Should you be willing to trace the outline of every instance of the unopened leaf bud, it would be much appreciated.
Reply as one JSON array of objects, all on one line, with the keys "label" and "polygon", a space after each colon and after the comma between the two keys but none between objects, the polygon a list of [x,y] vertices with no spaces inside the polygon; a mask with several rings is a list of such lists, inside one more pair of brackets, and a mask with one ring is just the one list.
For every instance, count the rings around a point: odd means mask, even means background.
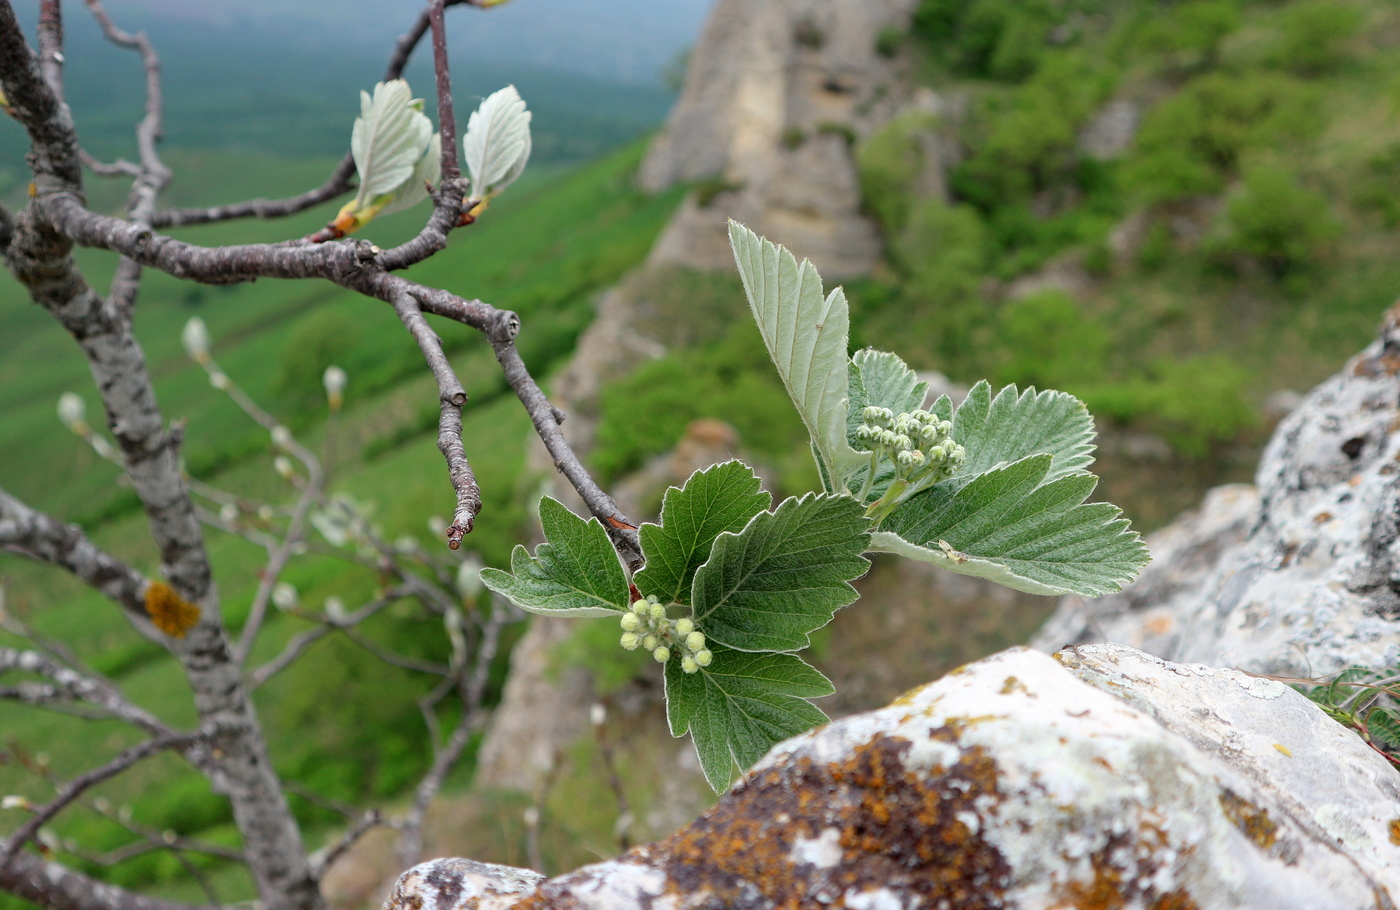
[{"label": "unopened leaf bud", "polygon": [[658,636],[649,633],[642,638],[641,643],[646,650],[652,651],[657,648],[660,642]]},{"label": "unopened leaf bud", "polygon": [[323,374],[323,384],[325,388],[331,410],[339,410],[343,402],[343,392],[348,380],[348,375],[345,370],[333,365],[326,368]]},{"label": "unopened leaf bud", "polygon": [[229,524],[236,522],[239,516],[239,510],[233,503],[225,503],[220,507],[219,514],[221,520]]},{"label": "unopened leaf bud", "polygon": [[182,344],[187,354],[197,362],[203,364],[209,361],[209,337],[206,325],[200,317],[192,317],[186,324],[182,332]]},{"label": "unopened leaf bud", "polygon": [[232,386],[232,380],[225,374],[218,371],[214,371],[209,374],[209,380],[212,387],[221,391],[228,391]]},{"label": "unopened leaf bud", "polygon": [[669,648],[662,646],[654,649],[652,653],[655,660],[660,663],[664,663],[669,660],[671,653]]},{"label": "unopened leaf bud", "polygon": [[264,522],[271,522],[274,517],[274,510],[269,504],[263,504],[258,507],[257,513],[260,520]]},{"label": "unopened leaf bud", "polygon": [[703,649],[706,641],[704,634],[698,631],[691,631],[685,637],[684,641],[686,648],[693,652],[697,652]]},{"label": "unopened leaf bud", "polygon": [[590,707],[590,722],[592,726],[598,727],[604,725],[607,717],[607,710],[605,705],[601,702],[594,702]]},{"label": "unopened leaf bud", "polygon": [[17,809],[28,810],[32,809],[32,803],[25,797],[18,795],[7,795],[0,799],[0,809]]},{"label": "unopened leaf bud", "polygon": [[707,649],[701,649],[695,653],[694,658],[697,664],[701,667],[706,667],[711,664],[713,656],[711,651]]},{"label": "unopened leaf bud", "polygon": [[279,455],[274,458],[273,463],[274,468],[284,479],[291,480],[295,474],[293,463],[290,459],[283,455]]},{"label": "unopened leaf bud", "polygon": [[683,672],[687,674],[693,674],[698,671],[699,666],[694,657],[688,656],[684,656],[681,663]]},{"label": "unopened leaf bud", "polygon": [[[338,597],[333,596],[326,599],[324,605],[324,610],[325,614],[330,621],[337,624],[343,623],[347,617],[346,609],[343,600]],[[453,613],[451,615],[457,615]]]},{"label": "unopened leaf bud", "polygon": [[290,610],[298,604],[298,593],[295,587],[289,583],[280,582],[274,586],[271,595],[271,599],[274,606],[280,610]]},{"label": "unopened leaf bud", "polygon": [[677,635],[683,638],[691,634],[694,629],[694,622],[688,618],[683,618],[676,621],[675,630]]},{"label": "unopened leaf bud", "polygon": [[284,449],[288,449],[292,446],[293,437],[290,431],[286,426],[278,424],[273,427],[271,431],[271,438],[275,446]]},{"label": "unopened leaf bud", "polygon": [[636,631],[640,626],[640,618],[634,613],[629,611],[623,614],[620,621],[621,628],[630,632]]},{"label": "unopened leaf bud", "polygon": [[641,641],[638,635],[634,632],[629,631],[623,633],[620,640],[621,647],[629,651],[636,650]]},{"label": "unopened leaf bud", "polygon": [[58,415],[62,423],[75,433],[83,435],[89,431],[85,419],[85,403],[81,396],[71,392],[65,392],[59,398],[57,408]]}]

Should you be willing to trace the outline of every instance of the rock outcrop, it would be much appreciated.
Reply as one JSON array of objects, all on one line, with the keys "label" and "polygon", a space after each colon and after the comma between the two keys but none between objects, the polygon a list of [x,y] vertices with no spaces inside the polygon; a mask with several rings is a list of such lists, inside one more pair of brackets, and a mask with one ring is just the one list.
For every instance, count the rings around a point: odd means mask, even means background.
[{"label": "rock outcrop", "polygon": [[892,62],[876,53],[880,31],[905,24],[916,2],[906,0],[719,0],[693,53],[682,94],[642,166],[638,180],[653,191],[684,181],[706,181],[705,188],[690,195],[654,247],[650,262],[709,270],[733,268],[724,224],[731,217],[814,262],[825,277],[834,278],[869,272],[882,251],[875,226],[859,212],[860,196],[852,145],[890,117],[904,93]]},{"label": "rock outcrop", "polygon": [[443,859],[404,874],[386,910],[525,910],[529,908],[689,910],[843,907],[864,910],[940,907],[1123,907],[1298,910],[1392,909],[1400,892],[1400,773],[1299,694],[1279,683],[1236,671],[1169,663],[1123,646],[1103,645],[1067,650],[1054,659],[1024,648],[1000,653],[914,691],[881,710],[844,719],[776,746],[713,810],[669,838],[554,879],[537,881],[527,872]]},{"label": "rock outcrop", "polygon": [[1236,487],[1214,491],[1199,511],[1147,540],[1155,562],[1124,592],[1094,601],[1066,597],[1033,645],[1049,651],[1077,642],[1110,640],[1135,644],[1162,657],[1296,677],[1321,677],[1357,664],[1379,670],[1400,663],[1400,389],[1400,307],[1387,312],[1378,339],[1337,374],[1317,387],[1282,421],[1262,456],[1254,488]]}]

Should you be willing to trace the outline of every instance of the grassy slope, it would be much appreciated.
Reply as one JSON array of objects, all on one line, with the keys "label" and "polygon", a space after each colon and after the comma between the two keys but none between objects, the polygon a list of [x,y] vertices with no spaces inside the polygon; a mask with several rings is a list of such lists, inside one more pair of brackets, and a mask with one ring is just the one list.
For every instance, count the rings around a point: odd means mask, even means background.
[{"label": "grassy slope", "polygon": [[[285,498],[264,433],[236,412],[179,350],[179,328],[195,312],[209,322],[217,360],[246,390],[317,444],[324,438],[318,377],[327,358],[350,369],[349,405],[336,435],[338,489],[376,505],[375,518],[390,539],[409,534],[432,546],[424,518],[450,510],[450,492],[435,443],[436,393],[413,344],[382,305],[309,283],[264,282],[227,288],[193,288],[151,275],[138,308],[138,327],[167,417],[188,417],[186,456],[198,474],[245,495]],[[592,296],[640,260],[677,200],[675,194],[647,198],[629,186],[640,146],[560,176],[518,184],[479,223],[455,236],[453,248],[412,270],[413,278],[516,310],[522,317],[521,349],[537,375],[545,376],[592,315]],[[97,402],[72,343],[41,310],[26,302],[12,281],[0,285],[0,484],[65,519],[107,515],[93,533],[99,543],[154,574],[156,561],[139,518],[114,483],[115,470],[101,464],[58,425],[52,406],[61,390],[81,390],[95,411]],[[344,642],[330,642],[258,695],[278,765],[327,795],[350,800],[397,794],[426,763],[421,720],[410,706],[423,681],[386,670]],[[10,612],[73,648],[118,680],[131,696],[173,722],[189,723],[191,716],[176,666],[128,631],[113,609],[65,577],[10,556],[0,564]],[[461,326],[438,325],[473,398],[464,416],[466,439],[487,503],[472,539],[488,562],[501,563],[523,532],[532,482],[520,474],[529,423],[499,378],[489,347]],[[171,779],[177,762],[155,762],[124,775],[108,791],[149,824],[227,841],[232,837],[222,803],[197,777]],[[290,191],[318,179],[326,164],[246,161],[213,155],[174,160],[191,191],[175,200],[193,202]],[[67,775],[88,764],[92,752],[120,748],[127,736],[119,729],[0,704],[0,726],[9,741],[52,756],[54,770]],[[238,540],[214,534],[209,541],[228,621],[237,627],[255,583],[259,552]],[[297,561],[287,575],[313,610],[332,593],[352,604],[372,591],[377,579],[320,558]],[[219,243],[305,233],[327,218],[323,210],[286,223],[233,225],[187,232],[198,243]],[[380,624],[374,635],[428,657],[442,658],[442,632],[409,611]],[[99,847],[122,842],[116,826],[78,814],[59,827]],[[183,876],[171,858],[129,863],[117,878],[133,885]],[[386,245],[413,231],[411,214],[366,229],[369,238]],[[0,763],[0,792],[44,793],[35,779]],[[260,648],[267,655],[305,624],[279,616]],[[104,274],[104,256],[91,256],[83,264],[93,276]],[[298,803],[309,822],[333,822],[325,813]],[[65,748],[77,736],[92,749]]]}]

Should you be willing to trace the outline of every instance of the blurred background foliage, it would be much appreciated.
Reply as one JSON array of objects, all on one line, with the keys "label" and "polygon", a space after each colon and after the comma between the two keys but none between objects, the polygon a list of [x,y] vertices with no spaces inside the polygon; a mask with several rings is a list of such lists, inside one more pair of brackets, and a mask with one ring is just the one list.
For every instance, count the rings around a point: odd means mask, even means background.
[{"label": "blurred background foliage", "polygon": [[[886,260],[872,274],[847,283],[854,345],[875,345],[956,380],[1058,387],[1085,398],[1106,431],[1105,488],[1144,529],[1163,523],[1215,481],[1246,478],[1270,423],[1269,396],[1281,389],[1307,390],[1366,343],[1400,286],[1400,10],[1385,0],[922,0],[909,28],[882,33],[875,51],[898,59],[940,104],[904,113],[854,147],[866,208],[886,239]],[[315,447],[327,437],[320,373],[331,362],[348,369],[347,407],[334,430],[334,487],[369,504],[385,536],[438,546],[423,517],[446,511],[451,496],[435,444],[437,396],[417,350],[390,313],[333,288],[287,281],[205,288],[150,274],[135,319],[167,416],[188,421],[185,454],[192,473],[253,498],[288,499],[268,443],[180,352],[179,327],[197,313],[210,325],[216,359],[247,391]],[[536,111],[537,158],[529,173],[444,253],[412,269],[413,278],[520,312],[524,358],[547,385],[593,317],[597,296],[640,263],[687,188],[647,197],[631,177],[669,98],[634,85],[592,91],[577,78],[479,73],[484,91],[513,78]],[[671,271],[639,291],[676,333],[666,353],[602,387],[592,465],[612,483],[669,451],[695,418],[725,419],[783,493],[807,489],[813,480],[802,431],[751,328],[736,276]],[[84,363],[69,339],[8,280],[0,282],[0,484],[38,507],[91,528],[99,543],[151,573],[158,567],[133,499],[115,472],[60,428],[53,407],[61,391],[77,391],[99,412]],[[421,717],[405,708],[427,685],[333,638],[258,695],[278,766],[324,798],[349,803],[399,797],[427,764]],[[345,142],[355,94],[331,102],[318,85],[371,85],[378,62],[346,75],[333,60],[302,82],[260,59],[297,103],[273,105],[213,91],[199,110],[171,111],[172,205],[290,194],[320,183]],[[512,545],[530,538],[539,480],[524,468],[529,427],[486,346],[469,329],[437,325],[472,400],[465,415],[469,452],[489,504],[469,542],[489,565],[506,565]],[[0,564],[8,611],[76,650],[157,713],[178,724],[190,718],[178,671],[95,595],[61,575],[6,557]],[[237,841],[222,799],[167,760],[126,773],[104,791],[146,824],[230,845]],[[62,745],[79,736],[110,750],[130,743],[122,730],[0,704],[0,792],[46,793],[15,756],[40,752],[56,774],[78,773],[88,755]],[[553,817],[542,848],[552,870],[582,863],[611,841],[610,802]],[[99,155],[127,154],[133,105],[99,87],[73,91],[76,116]],[[294,563],[287,576],[312,606],[334,595],[354,605],[382,584],[374,573],[311,557]],[[237,538],[210,536],[229,623],[243,621],[262,554]],[[477,858],[525,861],[518,800],[482,801]],[[622,686],[637,669],[600,626],[569,641],[559,660],[602,668],[601,692]],[[334,206],[276,224],[233,224],[178,232],[206,245],[308,234],[326,222]],[[441,624],[405,609],[373,630],[412,655],[444,660]],[[200,900],[169,854],[146,854],[105,873],[120,884],[169,883],[169,896]],[[129,842],[129,834],[94,813],[66,814],[58,830],[100,852]],[[0,123],[0,190],[12,204],[22,198],[22,136],[12,123]],[[1111,445],[1123,437],[1158,439],[1168,451],[1159,471],[1115,468]],[[311,800],[292,797],[315,842],[332,837],[340,819]],[[1115,109],[1134,125],[1112,155],[1088,141]],[[412,212],[376,222],[364,234],[386,246],[415,232]],[[269,656],[307,623],[281,613],[270,622],[261,655]],[[247,893],[238,873],[221,862],[194,858],[230,894]],[[1023,618],[971,636],[987,649],[1025,634]],[[100,285],[112,271],[113,257],[84,250],[78,262]],[[117,211],[121,187],[93,181],[90,202]],[[449,783],[459,790],[471,780],[470,757]],[[977,656],[953,640],[946,661]],[[492,679],[498,693],[507,667],[503,653]]]}]

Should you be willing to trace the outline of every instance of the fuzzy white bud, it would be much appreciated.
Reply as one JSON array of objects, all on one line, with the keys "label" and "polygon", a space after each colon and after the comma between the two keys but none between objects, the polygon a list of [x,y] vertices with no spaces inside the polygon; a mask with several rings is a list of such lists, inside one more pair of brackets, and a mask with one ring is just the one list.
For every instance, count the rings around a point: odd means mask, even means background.
[{"label": "fuzzy white bud", "polygon": [[290,459],[283,455],[279,455],[274,458],[273,463],[274,468],[284,479],[291,480],[295,476],[294,465]]},{"label": "fuzzy white bud", "polygon": [[629,651],[636,650],[641,642],[639,636],[634,632],[629,631],[623,633],[620,640],[621,647]]},{"label": "fuzzy white bud", "polygon": [[594,702],[590,707],[590,722],[592,726],[599,727],[605,724],[607,716],[607,710],[605,705],[600,702]]},{"label": "fuzzy white bud", "polygon": [[694,629],[694,622],[688,618],[682,618],[677,621],[675,625],[675,630],[677,635],[683,638],[691,633]]},{"label": "fuzzy white bud", "polygon": [[71,392],[65,392],[60,396],[57,406],[57,413],[62,423],[72,431],[81,435],[86,433],[88,429],[85,419],[85,403],[81,396]]},{"label": "fuzzy white bud", "polygon": [[204,321],[198,317],[193,317],[186,323],[181,336],[182,344],[188,356],[202,364],[209,361],[209,335]]},{"label": "fuzzy white bud", "polygon": [[32,809],[32,804],[27,798],[17,795],[7,795],[0,799],[0,809],[17,809],[28,810]]},{"label": "fuzzy white bud", "polygon": [[621,628],[626,631],[635,631],[640,627],[641,623],[639,617],[634,613],[629,611],[623,614],[620,620]]},{"label": "fuzzy white bud", "polygon": [[289,583],[279,582],[273,588],[271,594],[271,601],[277,609],[285,611],[296,607],[299,599],[297,589]]},{"label": "fuzzy white bud", "polygon": [[652,602],[649,606],[650,617],[654,620],[660,620],[665,618],[666,610],[664,606],[658,603]]},{"label": "fuzzy white bud", "polygon": [[641,640],[641,644],[646,650],[651,651],[658,647],[660,641],[657,635],[648,633]]},{"label": "fuzzy white bud", "polygon": [[458,569],[455,582],[458,593],[464,599],[470,601],[479,597],[484,587],[480,577],[480,571],[484,566],[478,554],[473,553],[464,558]]},{"label": "fuzzy white bud", "polygon": [[275,513],[272,507],[266,503],[258,507],[257,514],[260,520],[266,523],[272,521]]},{"label": "fuzzy white bud", "polygon": [[214,371],[209,374],[209,379],[211,386],[217,390],[224,391],[228,391],[232,386],[232,380],[225,374],[218,371]]},{"label": "fuzzy white bud", "polygon": [[272,442],[278,447],[282,449],[289,449],[293,441],[293,437],[290,431],[286,426],[278,424],[272,428],[271,433]]},{"label": "fuzzy white bud", "polygon": [[692,631],[686,635],[684,642],[686,648],[693,652],[697,652],[703,649],[706,642],[704,634],[698,631]]},{"label": "fuzzy white bud", "polygon": [[225,503],[220,507],[219,514],[220,519],[227,524],[231,524],[237,521],[239,517],[239,510],[233,503]]},{"label": "fuzzy white bud", "polygon": [[698,671],[699,666],[694,657],[688,656],[684,656],[681,663],[683,672],[687,674],[693,674]]},{"label": "fuzzy white bud", "polygon": [[694,658],[697,664],[701,667],[706,667],[711,664],[713,657],[712,652],[707,649],[701,649],[695,653]]},{"label": "fuzzy white bud", "polygon": [[671,653],[668,647],[662,646],[654,649],[653,654],[653,658],[660,663],[664,663],[669,660]]},{"label": "fuzzy white bud", "polygon": [[342,599],[335,596],[326,598],[324,605],[324,610],[325,614],[330,621],[336,624],[341,624],[346,620],[347,616],[345,605]]},{"label": "fuzzy white bud", "polygon": [[332,410],[338,410],[343,402],[343,393],[348,381],[348,375],[345,370],[333,365],[326,368],[323,374],[323,383]]}]

